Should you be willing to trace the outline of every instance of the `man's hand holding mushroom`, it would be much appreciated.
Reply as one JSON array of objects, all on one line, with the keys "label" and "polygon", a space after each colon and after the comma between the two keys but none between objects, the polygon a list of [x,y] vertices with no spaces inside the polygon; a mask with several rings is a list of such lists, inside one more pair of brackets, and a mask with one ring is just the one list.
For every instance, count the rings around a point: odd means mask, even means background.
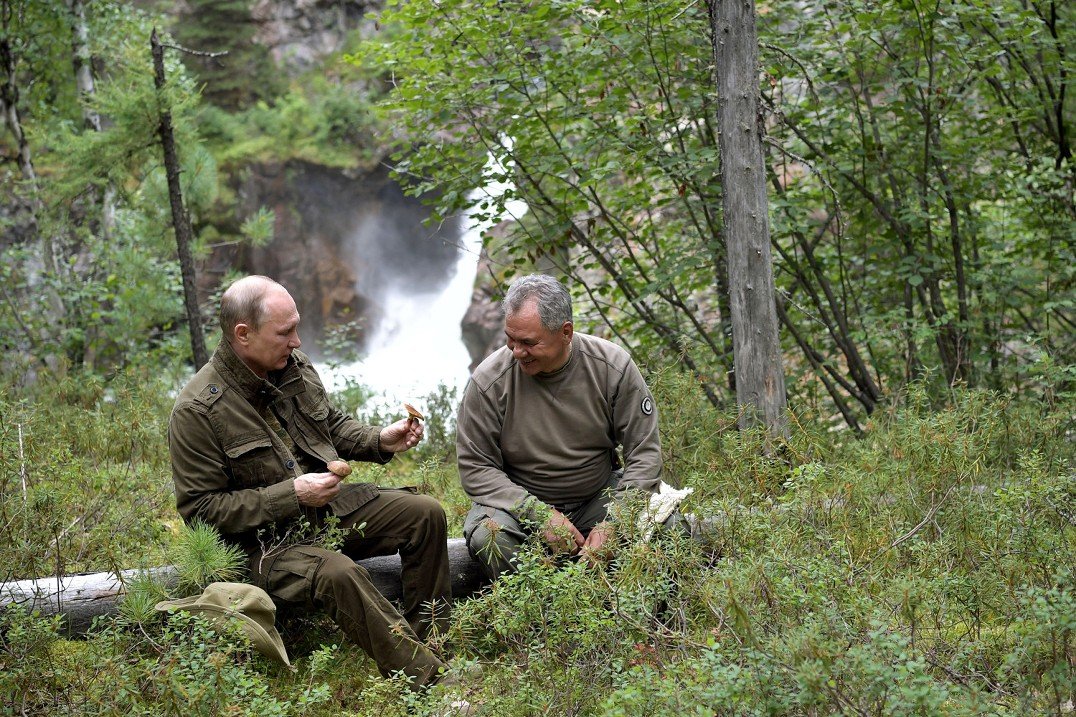
[{"label": "man's hand holding mushroom", "polygon": [[334,500],[339,492],[339,484],[343,478],[332,471],[321,473],[312,473],[304,474],[296,478],[294,482],[296,497],[301,506],[321,507]]},{"label": "man's hand holding mushroom", "polygon": [[305,474],[296,478],[294,483],[297,499],[302,506],[321,507],[332,501],[338,495],[340,482],[352,472],[352,468],[347,462],[340,460],[334,460],[327,463],[328,472]]},{"label": "man's hand holding mushroom", "polygon": [[[294,483],[297,500],[302,506],[323,507],[338,496],[340,482],[352,472],[351,466],[347,462],[335,459],[327,464],[328,472],[304,474],[296,478]],[[421,441],[424,431],[422,420],[424,416],[409,404],[404,404],[409,416],[381,429],[379,436],[379,450],[387,452],[397,453],[411,449]]]},{"label": "man's hand holding mushroom", "polygon": [[395,453],[406,451],[417,445],[421,440],[424,434],[424,427],[421,420],[422,415],[408,404],[404,404],[408,411],[409,416],[383,428],[379,436],[379,450]]}]

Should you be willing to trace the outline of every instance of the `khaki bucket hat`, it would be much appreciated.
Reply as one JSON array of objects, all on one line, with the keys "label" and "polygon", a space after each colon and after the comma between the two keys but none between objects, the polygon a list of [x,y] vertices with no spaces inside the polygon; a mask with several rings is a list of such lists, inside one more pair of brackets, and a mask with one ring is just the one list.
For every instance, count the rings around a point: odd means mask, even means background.
[{"label": "khaki bucket hat", "polygon": [[159,602],[154,606],[159,612],[180,610],[205,616],[214,622],[220,622],[228,618],[236,618],[256,650],[267,657],[277,660],[291,667],[282,639],[275,627],[276,608],[269,595],[262,589],[246,583],[216,582],[208,585],[200,595]]}]

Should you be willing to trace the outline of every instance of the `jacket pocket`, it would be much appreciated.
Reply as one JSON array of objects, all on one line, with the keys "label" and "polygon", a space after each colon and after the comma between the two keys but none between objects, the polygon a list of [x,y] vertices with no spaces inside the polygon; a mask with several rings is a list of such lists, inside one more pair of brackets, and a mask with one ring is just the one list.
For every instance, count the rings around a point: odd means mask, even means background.
[{"label": "jacket pocket", "polygon": [[330,406],[327,396],[323,389],[309,381],[305,381],[305,390],[297,395],[296,402],[301,414],[316,422],[324,421],[329,414]]},{"label": "jacket pocket", "polygon": [[233,480],[241,487],[254,487],[271,484],[270,476],[282,474],[283,468],[268,436],[263,434],[253,437],[241,438],[223,448],[228,458]]}]

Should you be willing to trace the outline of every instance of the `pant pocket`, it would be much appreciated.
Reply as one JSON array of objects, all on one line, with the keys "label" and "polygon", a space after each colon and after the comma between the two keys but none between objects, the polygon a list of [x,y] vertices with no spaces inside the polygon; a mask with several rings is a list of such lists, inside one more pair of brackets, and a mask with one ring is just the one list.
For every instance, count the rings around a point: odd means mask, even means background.
[{"label": "pant pocket", "polygon": [[310,546],[294,546],[277,555],[264,556],[263,588],[274,598],[288,604],[314,607],[314,578],[325,559],[326,550]]},{"label": "pant pocket", "polygon": [[463,529],[463,535],[466,543],[470,544],[473,535],[477,527],[481,525],[483,521],[493,518],[496,509],[474,503],[465,517]]}]

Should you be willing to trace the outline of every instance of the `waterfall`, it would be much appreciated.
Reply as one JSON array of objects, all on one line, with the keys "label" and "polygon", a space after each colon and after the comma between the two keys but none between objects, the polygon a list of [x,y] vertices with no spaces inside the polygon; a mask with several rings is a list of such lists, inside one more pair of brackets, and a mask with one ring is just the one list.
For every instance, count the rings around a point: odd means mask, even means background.
[{"label": "waterfall", "polygon": [[451,279],[435,292],[422,291],[422,287],[405,290],[398,286],[388,289],[385,296],[379,297],[386,312],[368,341],[367,355],[358,361],[337,366],[319,364],[317,368],[329,390],[340,389],[350,379],[370,388],[376,394],[373,403],[390,411],[398,410],[404,401],[420,407],[424,398],[441,384],[461,390],[467,379],[470,360],[461,338],[460,322],[470,304],[481,244],[481,229],[468,227],[460,234],[458,254]]},{"label": "waterfall", "polygon": [[[509,202],[504,215],[479,220],[469,211],[464,216],[458,241],[458,257],[452,278],[435,292],[423,292],[420,286],[405,291],[398,287],[388,289],[381,299],[386,313],[369,341],[366,356],[359,361],[338,366],[319,364],[317,368],[329,390],[337,390],[353,380],[371,389],[375,394],[366,408],[386,410],[390,415],[401,410],[402,403],[407,402],[424,411],[425,398],[443,386],[456,389],[458,399],[469,377],[468,369],[471,359],[462,341],[461,321],[471,302],[482,241],[482,234],[504,218],[518,218],[525,209],[524,203],[514,200]],[[509,186],[491,180],[484,188],[473,190],[471,199],[501,195]]]},{"label": "waterfall", "polygon": [[[524,201],[509,198],[501,215],[478,218],[476,210],[466,211],[459,225],[458,256],[452,277],[437,290],[424,292],[421,287],[386,284],[385,295],[379,297],[385,313],[367,344],[367,353],[361,360],[345,365],[317,365],[318,370],[329,390],[343,388],[350,379],[367,387],[375,394],[366,408],[382,409],[390,415],[400,411],[404,401],[423,410],[426,397],[444,387],[456,390],[458,399],[466,383],[471,359],[462,341],[461,322],[471,302],[484,232],[505,219],[517,219],[527,210]],[[484,186],[471,191],[469,204],[474,207],[483,199],[499,199],[511,194],[512,185],[495,178],[508,176],[505,166],[491,155],[486,165]]]}]

